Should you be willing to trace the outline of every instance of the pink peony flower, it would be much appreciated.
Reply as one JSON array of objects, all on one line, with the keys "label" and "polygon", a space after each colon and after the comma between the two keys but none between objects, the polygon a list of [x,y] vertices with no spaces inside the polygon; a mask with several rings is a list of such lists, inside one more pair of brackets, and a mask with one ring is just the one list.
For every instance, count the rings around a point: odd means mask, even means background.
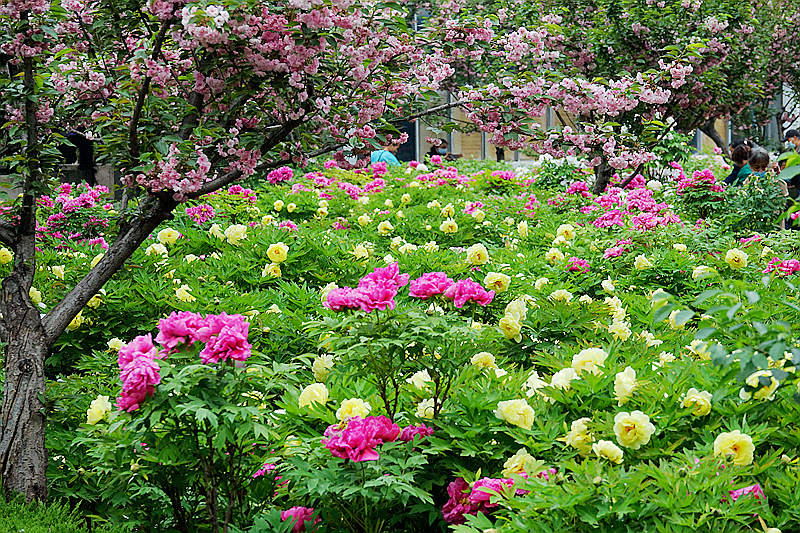
[{"label": "pink peony flower", "polygon": [[453,300],[456,307],[461,308],[470,300],[482,306],[488,305],[494,299],[495,291],[486,291],[479,283],[475,282],[470,278],[458,281],[454,283],[444,292],[443,296],[448,299]]},{"label": "pink peony flower", "polygon": [[327,438],[322,440],[322,444],[331,451],[333,456],[357,462],[375,460],[379,459],[379,454],[375,451],[375,447],[386,442],[394,442],[400,434],[400,428],[385,416],[369,416],[363,419],[359,417],[350,418],[345,425],[332,425],[327,428],[324,434]]},{"label": "pink peony flower", "polygon": [[[311,523],[314,511],[314,508],[301,507],[293,507],[287,510],[281,511],[281,520],[284,521],[291,520],[294,524],[292,528],[292,533],[300,533],[306,531],[306,522]],[[319,517],[310,524],[312,526],[319,522]]]},{"label": "pink peony flower", "polygon": [[156,338],[156,342],[167,348],[168,352],[173,352],[177,345],[185,343],[191,345],[197,340],[196,331],[205,325],[205,321],[201,315],[190,312],[183,311],[179,312],[173,312],[166,318],[159,320],[158,326],[159,332]]},{"label": "pink peony flower", "polygon": [[463,517],[466,514],[476,515],[481,506],[470,503],[470,485],[462,478],[458,478],[449,484],[447,490],[449,498],[442,508],[442,513],[445,521],[450,524],[462,524],[467,520]]},{"label": "pink peony flower", "polygon": [[159,365],[153,358],[146,354],[135,357],[121,369],[120,378],[123,383],[123,389],[115,404],[119,409],[129,412],[137,410],[146,398],[153,395],[155,387],[160,382]]},{"label": "pink peony flower", "polygon": [[434,433],[434,429],[423,424],[419,426],[408,426],[404,428],[397,439],[406,442],[412,441],[417,435],[421,438],[432,435]]},{"label": "pink peony flower", "polygon": [[412,297],[419,298],[424,300],[444,292],[454,283],[444,272],[429,272],[410,282],[409,295]]},{"label": "pink peony flower", "polygon": [[152,360],[158,357],[158,350],[153,343],[151,333],[137,337],[119,350],[118,361],[118,365],[121,370],[135,359],[142,357],[148,358]]},{"label": "pink peony flower", "polygon": [[470,493],[469,498],[470,503],[477,505],[482,505],[486,507],[494,507],[498,504],[490,504],[490,498],[494,495],[487,491],[492,491],[500,493],[507,486],[513,486],[513,480],[509,479],[482,478],[475,482]]},{"label": "pink peony flower", "polygon": [[764,500],[765,496],[761,487],[759,483],[753,485],[747,486],[739,489],[731,490],[729,492],[731,499],[735,502],[739,498],[745,495],[751,494],[758,500]]},{"label": "pink peony flower", "polygon": [[215,363],[229,359],[240,361],[245,361],[251,354],[252,345],[247,340],[249,329],[249,324],[242,315],[228,315],[224,312],[219,315],[209,315],[206,319],[207,325],[198,331],[200,340],[207,344],[199,354],[204,364]]}]

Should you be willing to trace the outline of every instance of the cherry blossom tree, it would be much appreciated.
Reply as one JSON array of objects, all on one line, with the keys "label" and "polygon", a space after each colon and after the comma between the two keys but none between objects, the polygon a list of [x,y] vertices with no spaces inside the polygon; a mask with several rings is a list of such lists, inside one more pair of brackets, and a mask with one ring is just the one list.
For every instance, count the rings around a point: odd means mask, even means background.
[{"label": "cherry blossom tree", "polygon": [[[460,106],[495,142],[514,148],[528,146],[555,154],[598,153],[616,169],[633,168],[654,157],[636,131],[626,131],[612,119],[622,113],[642,114],[648,128],[655,109],[670,100],[669,84],[678,79],[671,69],[628,72],[607,79],[587,78],[570,66],[555,19],[533,29],[501,25],[497,18],[459,7],[456,1],[433,10],[429,23],[412,27],[414,5],[370,0],[202,0],[7,0],[0,8],[0,45],[4,66],[0,79],[6,124],[2,132],[6,149],[3,162],[22,193],[0,218],[0,241],[14,252],[12,272],[2,282],[0,333],[5,344],[5,384],[0,419],[0,473],[6,493],[21,492],[29,499],[46,499],[44,364],[52,346],[72,320],[154,230],[181,204],[246,177],[266,175],[270,169],[328,153],[344,164],[347,147],[362,148],[405,141],[393,124],[436,111],[425,97],[449,86],[459,97],[449,105]],[[59,129],[83,124],[102,140],[99,156],[120,171],[125,189],[116,237],[106,252],[58,304],[42,317],[29,296],[37,262],[37,196],[47,192],[58,161]],[[586,118],[579,129],[548,133],[534,124],[548,104]],[[466,87],[458,83],[457,68],[497,58],[511,66]],[[686,61],[681,49],[664,52],[664,59],[677,68]]]}]

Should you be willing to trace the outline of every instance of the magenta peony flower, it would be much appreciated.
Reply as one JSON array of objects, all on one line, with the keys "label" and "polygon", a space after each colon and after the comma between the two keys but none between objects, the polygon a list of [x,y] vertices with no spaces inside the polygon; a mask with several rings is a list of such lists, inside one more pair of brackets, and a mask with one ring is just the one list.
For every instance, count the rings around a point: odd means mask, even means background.
[{"label": "magenta peony flower", "polygon": [[765,496],[761,487],[757,482],[756,484],[744,487],[739,489],[731,490],[729,492],[731,499],[735,502],[739,498],[746,495],[750,494],[754,496],[757,500],[764,500]]},{"label": "magenta peony flower", "polygon": [[412,441],[416,435],[421,438],[434,434],[434,429],[423,424],[419,426],[408,426],[403,429],[398,437],[398,440],[406,442]]},{"label": "magenta peony flower", "polygon": [[503,488],[507,486],[514,486],[513,480],[508,479],[483,478],[476,481],[473,485],[472,490],[469,496],[469,501],[474,505],[481,505],[488,508],[495,507],[498,505],[490,503],[490,498],[494,495],[487,491],[493,491],[498,493],[502,492]]},{"label": "magenta peony flower", "polygon": [[325,306],[336,312],[346,309],[354,309],[359,307],[358,301],[356,299],[356,291],[348,286],[331,290],[326,297]]},{"label": "magenta peony flower", "polygon": [[375,451],[375,447],[386,442],[394,442],[400,434],[400,428],[385,416],[370,416],[363,419],[359,417],[350,418],[344,427],[340,425],[332,425],[327,428],[324,434],[327,439],[322,439],[322,444],[331,451],[332,455],[357,462],[375,460],[379,459],[379,454]]},{"label": "magenta peony flower", "polygon": [[[314,508],[300,507],[293,507],[287,510],[281,511],[281,521],[293,520],[294,524],[292,529],[292,533],[300,533],[306,531],[306,523],[312,521],[312,517],[314,512]],[[318,517],[312,524],[313,525],[320,521]]]},{"label": "magenta peony flower", "polygon": [[219,315],[208,315],[207,320],[207,327],[199,329],[201,340],[207,343],[200,353],[201,360],[206,364],[233,359],[239,361],[245,361],[251,354],[252,345],[247,340],[249,329],[249,324],[242,315],[228,315],[224,312]]},{"label": "magenta peony flower", "polygon": [[120,378],[123,383],[123,390],[116,403],[118,409],[130,412],[138,409],[141,403],[148,397],[153,395],[155,386],[160,382],[159,365],[153,358],[146,354],[134,358],[121,369]]},{"label": "magenta peony flower", "polygon": [[426,299],[444,292],[454,283],[444,272],[429,272],[410,282],[409,295],[416,298]]},{"label": "magenta peony flower", "polygon": [[469,499],[470,487],[468,483],[462,478],[458,478],[449,484],[447,490],[449,498],[442,508],[442,513],[445,521],[450,524],[462,524],[466,521],[464,514],[476,514],[481,506],[472,504]]},{"label": "magenta peony flower", "polygon": [[137,337],[119,350],[118,361],[119,368],[122,369],[135,359],[141,357],[146,357],[152,360],[158,357],[158,349],[153,345],[151,333]]},{"label": "magenta peony flower", "polygon": [[454,301],[454,305],[458,308],[462,308],[470,300],[480,305],[485,306],[489,304],[494,299],[495,291],[487,291],[478,283],[469,278],[465,280],[460,280],[454,283],[444,292],[443,296]]},{"label": "magenta peony flower", "polygon": [[159,320],[158,326],[159,332],[155,340],[170,352],[174,351],[177,345],[185,343],[191,345],[197,340],[196,331],[205,325],[205,322],[201,315],[195,313],[182,311],[183,312],[173,312],[166,318]]}]

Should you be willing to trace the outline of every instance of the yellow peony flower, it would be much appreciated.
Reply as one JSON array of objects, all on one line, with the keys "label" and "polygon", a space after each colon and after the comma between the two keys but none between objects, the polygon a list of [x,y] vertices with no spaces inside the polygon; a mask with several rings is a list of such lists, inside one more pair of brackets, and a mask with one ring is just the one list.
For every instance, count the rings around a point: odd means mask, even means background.
[{"label": "yellow peony flower", "polygon": [[622,372],[618,372],[615,377],[614,388],[615,398],[618,402],[618,406],[621,406],[629,400],[637,386],[636,378],[636,374],[633,368],[628,365]]},{"label": "yellow peony flower", "polygon": [[406,193],[401,196],[401,203],[403,204],[407,204],[411,202],[412,200],[410,194]]},{"label": "yellow peony flower", "polygon": [[154,255],[159,255],[163,257],[167,257],[168,253],[167,249],[163,244],[159,243],[154,243],[146,248],[145,253],[147,256]]},{"label": "yellow peony flower", "polygon": [[0,265],[4,265],[10,263],[13,259],[13,252],[3,246],[0,250]]},{"label": "yellow peony flower", "polygon": [[681,243],[674,243],[672,246],[675,251],[684,252],[688,249],[687,248],[685,244]]},{"label": "yellow peony flower", "polygon": [[298,400],[300,409],[315,403],[323,405],[328,401],[329,395],[327,387],[322,383],[314,383],[305,387],[299,396]]},{"label": "yellow peony flower", "polygon": [[537,290],[541,290],[545,285],[549,284],[549,279],[545,277],[544,277],[537,279],[534,284],[534,288]]},{"label": "yellow peony flower", "polygon": [[384,220],[378,224],[377,228],[379,235],[385,236],[391,234],[394,228],[390,221]]},{"label": "yellow peony flower", "polygon": [[433,399],[426,399],[421,401],[417,404],[416,413],[415,413],[418,418],[427,419],[434,419],[434,403]]},{"label": "yellow peony flower", "polygon": [[188,303],[196,301],[196,297],[190,294],[191,289],[187,284],[182,284],[175,292],[176,297],[181,301]]},{"label": "yellow peony flower", "polygon": [[514,400],[500,401],[494,414],[499,418],[511,424],[530,430],[532,426],[534,417],[534,412],[525,399],[516,399]]},{"label": "yellow peony flower", "polygon": [[325,304],[327,301],[327,297],[330,292],[335,289],[340,287],[335,283],[331,282],[326,285],[320,292],[320,297],[321,303]]},{"label": "yellow peony flower", "polygon": [[450,234],[455,234],[458,230],[458,225],[453,218],[446,218],[441,224],[439,228],[443,233]]},{"label": "yellow peony flower", "polygon": [[545,254],[545,258],[548,262],[553,263],[563,261],[565,256],[558,248],[550,248],[548,252]]},{"label": "yellow peony flower", "polygon": [[68,325],[66,329],[69,331],[74,331],[81,327],[86,321],[85,317],[82,315],[82,311],[79,311],[78,313],[72,320]]},{"label": "yellow peony flower", "polygon": [[34,305],[38,305],[43,302],[42,294],[39,290],[32,286],[29,290],[29,296],[31,301]]},{"label": "yellow peony flower", "polygon": [[588,455],[592,450],[591,444],[594,440],[593,436],[588,430],[588,424],[592,420],[586,417],[574,421],[571,423],[571,427],[565,439],[566,444],[578,450],[581,455]]},{"label": "yellow peony flower", "polygon": [[480,223],[484,222],[486,216],[485,212],[479,209],[472,214],[472,216],[476,221],[476,222]]},{"label": "yellow peony flower", "polygon": [[577,300],[581,303],[587,305],[592,303],[593,299],[588,295],[583,295]]},{"label": "yellow peony flower", "polygon": [[501,331],[507,339],[512,339],[516,342],[521,342],[522,339],[521,334],[521,324],[513,315],[506,315],[499,321],[499,327]]},{"label": "yellow peony flower", "polygon": [[100,253],[95,256],[90,263],[90,269],[94,268],[97,264],[101,261],[105,254],[104,253]]},{"label": "yellow peony flower", "polygon": [[512,317],[519,322],[523,321],[527,316],[527,305],[524,298],[516,298],[507,304],[505,310],[504,315]]},{"label": "yellow peony flower", "polygon": [[742,251],[737,248],[733,248],[728,250],[725,257],[725,262],[732,268],[737,270],[746,267],[747,265],[748,254]]},{"label": "yellow peony flower", "polygon": [[270,245],[267,250],[267,254],[270,260],[274,263],[281,263],[287,260],[288,252],[289,248],[284,242],[279,242]]},{"label": "yellow peony flower", "polygon": [[641,411],[636,410],[630,413],[626,412],[617,413],[614,419],[614,431],[618,441],[621,445],[633,449],[639,449],[642,445],[647,444],[650,440],[651,436],[655,431],[655,427],[650,421],[649,417]]},{"label": "yellow peony flower", "polygon": [[168,245],[172,245],[176,243],[181,234],[177,231],[171,228],[165,228],[160,231],[157,235],[157,239],[161,244]]},{"label": "yellow peony flower", "polygon": [[281,277],[282,274],[281,269],[279,264],[275,263],[272,263],[265,265],[262,271],[262,277],[272,277],[274,278]]},{"label": "yellow peony flower", "polygon": [[494,355],[488,352],[480,352],[472,356],[470,360],[471,364],[477,366],[481,368],[497,368]]},{"label": "yellow peony flower", "polygon": [[571,301],[573,297],[572,293],[564,289],[559,289],[554,291],[550,294],[549,299],[560,302],[567,302]]},{"label": "yellow peony flower", "polygon": [[693,280],[695,280],[709,276],[717,272],[711,267],[703,265],[700,265],[696,267],[695,266],[692,272],[692,276]]},{"label": "yellow peony flower", "polygon": [[566,367],[553,374],[550,385],[552,387],[567,391],[571,388],[571,381],[579,379],[577,372],[571,367]]},{"label": "yellow peony flower", "polygon": [[702,360],[711,360],[711,354],[708,348],[708,343],[696,339],[692,340],[689,346],[687,346],[688,350]]},{"label": "yellow peony flower", "polygon": [[[290,203],[286,205],[286,209],[288,213],[293,213],[296,209],[297,207],[295,203]],[[322,206],[320,203],[321,207],[323,207],[325,206]]]},{"label": "yellow peony flower", "polygon": [[493,290],[497,293],[505,292],[509,287],[511,281],[511,277],[505,274],[496,272],[489,272],[484,279],[484,286],[489,290]]},{"label": "yellow peony flower", "polygon": [[63,265],[57,265],[59,266],[55,266],[51,267],[51,271],[53,274],[57,279],[64,280],[65,272],[65,266]]},{"label": "yellow peony flower", "polygon": [[123,347],[125,346],[125,343],[120,339],[115,337],[108,341],[107,343],[109,350],[111,350],[117,352]]},{"label": "yellow peony flower", "polygon": [[622,341],[626,341],[630,337],[632,333],[629,326],[629,323],[619,320],[614,320],[608,328],[608,330],[616,340]]},{"label": "yellow peony flower", "polygon": [[623,461],[623,456],[624,454],[622,449],[612,442],[607,440],[601,440],[592,445],[592,450],[598,458],[604,458],[615,464],[621,464]]},{"label": "yellow peony flower", "polygon": [[596,348],[595,347],[583,349],[572,357],[572,368],[579,374],[585,371],[597,375],[601,373],[600,367],[604,365],[605,361],[608,356],[607,352],[600,348]]},{"label": "yellow peony flower", "polygon": [[367,214],[363,214],[359,216],[357,220],[360,226],[364,227],[370,224],[372,220],[370,216]]},{"label": "yellow peony flower", "polygon": [[340,406],[336,413],[337,420],[344,421],[354,417],[366,418],[371,410],[370,404],[359,398],[351,398],[342,401]]},{"label": "yellow peony flower", "polygon": [[225,235],[222,231],[220,226],[219,225],[215,223],[210,227],[209,232],[210,235],[220,240],[225,240]]},{"label": "yellow peony flower", "polygon": [[324,382],[332,370],[334,363],[334,358],[332,354],[323,354],[316,357],[312,363],[311,368],[315,379],[319,382]]},{"label": "yellow peony flower", "polygon": [[732,459],[733,464],[740,466],[745,466],[753,463],[753,454],[755,449],[751,436],[741,433],[738,429],[731,432],[724,432],[717,436],[714,442],[714,455]]},{"label": "yellow peony flower", "polygon": [[233,245],[239,245],[241,241],[247,238],[247,226],[240,224],[235,224],[230,226],[225,230],[224,234],[228,242]]},{"label": "yellow peony flower", "polygon": [[615,291],[615,287],[613,283],[610,279],[607,279],[600,283],[603,290],[609,293],[613,293]]},{"label": "yellow peony flower", "polygon": [[683,329],[685,325],[686,324],[680,324],[682,325],[677,324],[676,320],[677,316],[680,312],[680,311],[681,310],[677,309],[673,311],[672,311],[668,318],[669,323],[671,328],[674,330]]},{"label": "yellow peony flower", "polygon": [[[760,370],[749,375],[744,382],[751,387],[757,389],[754,393],[746,391],[741,395],[746,401],[752,397],[758,400],[774,400],[774,394],[780,383],[773,377],[771,370]],[[761,383],[761,378],[767,378],[769,384],[765,385]]]},{"label": "yellow peony flower", "polygon": [[453,217],[455,213],[455,209],[452,203],[448,203],[447,205],[442,208],[440,212],[442,217],[448,218],[452,218]]},{"label": "yellow peony flower", "polygon": [[100,294],[95,294],[86,304],[89,308],[96,309],[100,306],[102,302],[102,298]]},{"label": "yellow peony flower", "polygon": [[527,473],[531,466],[535,462],[535,458],[529,454],[525,448],[520,448],[515,454],[505,461],[502,473],[503,477],[507,478],[514,474],[518,474]]},{"label": "yellow peony flower", "polygon": [[268,214],[261,217],[261,223],[264,227],[265,226],[271,225],[274,221],[275,220],[273,216]]},{"label": "yellow peony flower", "polygon": [[529,227],[527,221],[523,220],[517,224],[517,231],[520,237],[524,238],[528,237],[529,233]]},{"label": "yellow peony flower", "polygon": [[105,415],[111,411],[112,407],[108,396],[99,395],[96,399],[92,401],[88,410],[87,411],[87,424],[94,425],[105,418]]},{"label": "yellow peony flower", "polygon": [[561,237],[565,240],[568,241],[572,240],[575,236],[575,229],[572,225],[568,224],[563,224],[558,227],[556,232],[557,236]]},{"label": "yellow peony flower", "polygon": [[634,267],[638,270],[650,269],[654,266],[652,262],[647,259],[645,255],[641,254],[635,258]]},{"label": "yellow peony flower", "polygon": [[283,208],[285,204],[282,200],[276,200],[273,204],[273,209],[276,211],[280,212]]},{"label": "yellow peony flower", "polygon": [[710,413],[712,394],[706,391],[699,391],[695,388],[690,388],[684,395],[681,401],[681,407],[686,408],[692,408],[692,414],[696,416],[704,416]]}]

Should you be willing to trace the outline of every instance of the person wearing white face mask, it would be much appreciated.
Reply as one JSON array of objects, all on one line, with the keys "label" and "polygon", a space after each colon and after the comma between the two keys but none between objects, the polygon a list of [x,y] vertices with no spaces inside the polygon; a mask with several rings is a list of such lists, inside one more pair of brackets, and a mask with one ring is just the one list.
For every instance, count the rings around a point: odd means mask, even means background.
[{"label": "person wearing white face mask", "polygon": [[432,145],[428,153],[429,156],[440,155],[444,160],[452,161],[461,157],[461,154],[455,154],[449,153],[449,146],[447,140],[441,138],[438,145]]},{"label": "person wearing white face mask", "polygon": [[785,143],[789,143],[794,146],[796,152],[800,153],[800,132],[796,129],[791,129],[787,131],[783,140]]}]

